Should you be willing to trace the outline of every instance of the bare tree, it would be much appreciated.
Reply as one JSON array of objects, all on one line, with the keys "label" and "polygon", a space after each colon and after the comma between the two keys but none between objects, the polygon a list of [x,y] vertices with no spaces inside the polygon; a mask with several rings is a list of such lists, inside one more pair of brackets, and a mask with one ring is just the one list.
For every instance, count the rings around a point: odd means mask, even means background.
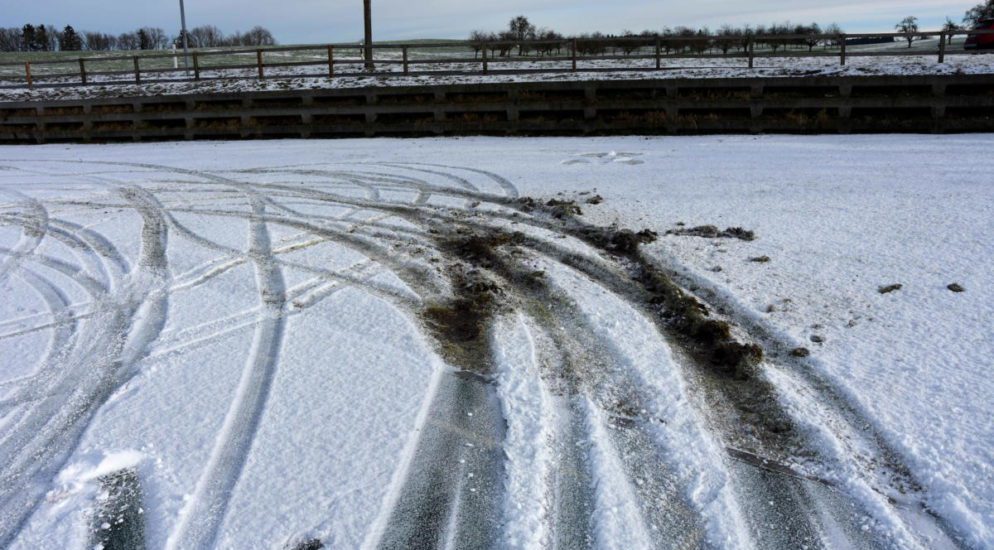
[{"label": "bare tree", "polygon": [[470,40],[470,46],[474,51],[474,59],[478,56],[480,52],[485,46],[490,36],[486,31],[475,30],[470,33],[469,42]]},{"label": "bare tree", "polygon": [[168,36],[162,28],[154,27],[143,27],[142,30],[147,38],[148,49],[158,50],[168,48],[170,44],[170,41]]},{"label": "bare tree", "polygon": [[13,52],[20,51],[22,47],[22,29],[11,27],[13,28],[0,28],[0,51],[9,52]]},{"label": "bare tree", "polygon": [[821,40],[818,36],[822,34],[821,26],[817,23],[813,23],[809,26],[801,26],[798,30],[804,31],[798,34],[804,34],[806,35],[803,41],[808,48],[809,53],[818,45]]},{"label": "bare tree", "polygon": [[737,43],[741,32],[741,30],[736,29],[728,25],[723,25],[717,32],[718,37],[717,45],[722,54],[727,55],[733,44]]},{"label": "bare tree", "polygon": [[908,43],[908,48],[910,49],[914,40],[918,33],[919,29],[917,17],[912,16],[908,16],[895,26],[895,29],[904,36]]},{"label": "bare tree", "polygon": [[117,37],[106,33],[88,32],[84,32],[85,47],[89,50],[94,51],[108,51],[118,48]]},{"label": "bare tree", "polygon": [[193,28],[189,32],[189,38],[192,42],[192,46],[203,48],[219,47],[224,45],[224,34],[219,28],[213,25],[204,25]]},{"label": "bare tree", "polygon": [[[767,29],[768,34],[775,36],[788,34],[791,30],[787,24],[773,24]],[[775,54],[780,47],[784,47],[786,45],[784,39],[770,38],[765,41],[767,46],[770,47]]]},{"label": "bare tree", "polygon": [[496,35],[496,42],[498,43],[497,47],[500,57],[510,56],[515,40],[515,36],[509,31],[505,30]]},{"label": "bare tree", "polygon": [[844,31],[837,23],[831,23],[823,29],[823,33],[827,35],[831,35],[837,37],[828,41],[830,45],[841,46],[842,39],[841,36]]},{"label": "bare tree", "polygon": [[138,34],[133,32],[126,32],[119,35],[116,40],[116,48],[122,50],[138,50],[140,47],[140,40]]},{"label": "bare tree", "polygon": [[513,18],[509,23],[509,31],[513,38],[518,43],[519,55],[523,55],[525,47],[524,42],[535,37],[536,28],[523,14]]},{"label": "bare tree", "polygon": [[543,28],[536,31],[535,36],[536,39],[541,42],[537,47],[538,50],[541,55],[552,55],[553,51],[560,51],[564,37],[559,33],[551,29]]},{"label": "bare tree", "polygon": [[243,35],[243,39],[244,45],[255,46],[271,46],[276,44],[276,41],[270,31],[261,26],[257,25],[248,31]]}]

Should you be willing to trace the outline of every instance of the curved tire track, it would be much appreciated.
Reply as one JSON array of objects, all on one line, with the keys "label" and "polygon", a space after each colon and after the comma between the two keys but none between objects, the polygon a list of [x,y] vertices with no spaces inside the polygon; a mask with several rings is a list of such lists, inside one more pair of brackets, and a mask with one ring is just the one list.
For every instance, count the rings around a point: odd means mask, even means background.
[{"label": "curved tire track", "polygon": [[[255,267],[259,299],[252,350],[209,461],[169,543],[172,548],[204,548],[217,542],[229,501],[252,448],[276,370],[290,301],[313,290],[315,298],[345,283],[392,301],[423,325],[455,371],[441,373],[390,495],[367,543],[387,547],[494,547],[504,535],[508,493],[507,417],[492,364],[492,341],[452,353],[453,339],[432,327],[426,309],[460,296],[467,281],[452,274],[479,271],[469,284],[497,282],[501,308],[484,321],[486,333],[497,315],[523,314],[542,369],[535,383],[548,397],[553,417],[542,427],[555,454],[548,473],[529,481],[549,490],[542,541],[556,547],[608,546],[621,538],[644,546],[707,547],[710,513],[688,499],[688,480],[670,472],[673,448],[654,411],[664,408],[644,372],[628,364],[617,343],[573,297],[568,284],[537,282],[528,270],[545,263],[625,304],[632,319],[651,319],[661,346],[674,351],[674,375],[685,381],[697,398],[681,406],[687,414],[702,414],[721,452],[694,455],[697,461],[714,460],[727,483],[733,501],[757,547],[826,546],[840,539],[855,547],[876,547],[892,542],[855,524],[850,510],[873,516],[848,493],[807,478],[790,468],[762,467],[766,458],[778,464],[792,458],[826,462],[848,458],[826,456],[814,439],[793,429],[778,433],[777,423],[791,416],[777,400],[778,387],[761,377],[740,385],[709,373],[699,353],[675,333],[636,276],[648,266],[637,253],[625,255],[595,242],[598,230],[519,198],[517,189],[503,177],[483,170],[426,163],[384,163],[339,170],[295,167],[209,172],[138,163],[87,163],[184,177],[175,184],[205,191],[200,198],[164,207],[151,191],[136,186],[124,192],[126,200],[143,214],[143,250],[159,249],[162,258],[141,260],[122,288],[112,288],[109,275],[127,265],[107,240],[77,226],[53,223],[44,236],[82,250],[92,272],[98,257],[109,261],[99,281],[71,263],[37,254],[27,238],[6,253],[5,265],[26,260],[69,275],[93,294],[95,303],[118,303],[122,291],[130,292],[126,307],[97,308],[93,315],[113,332],[128,334],[116,364],[99,369],[122,377],[161,333],[169,287],[156,272],[164,267],[166,229],[223,257],[185,284],[204,284],[221,271],[251,261]],[[270,241],[268,224],[278,225],[357,252],[398,277],[417,296],[416,300],[349,275],[281,258]],[[178,223],[175,212],[249,219],[249,252],[222,245]],[[86,413],[60,430],[49,430],[34,412],[26,417],[51,439],[75,439],[101,401],[97,393],[114,389],[114,382],[93,382],[81,395]],[[492,256],[467,257],[449,249],[451,241],[479,235],[508,234],[514,222],[526,230]],[[17,481],[29,464],[9,446],[0,448],[14,459],[10,468],[0,467],[0,479]],[[252,212],[231,211],[212,203],[212,188],[248,202]],[[902,471],[899,461],[871,437],[869,456]],[[861,418],[854,410],[836,406],[825,415],[852,427]],[[312,275],[301,288],[287,289],[282,276],[288,268]],[[38,492],[15,498],[0,489],[0,511],[32,501]],[[869,473],[850,472],[883,493],[895,487]],[[899,541],[924,545],[912,527],[899,526]],[[272,174],[313,178],[307,185],[273,182]],[[58,423],[61,412],[49,398],[39,405]],[[739,321],[752,339],[770,339],[762,330]],[[0,523],[0,544],[16,534],[17,527]],[[45,462],[51,465],[72,449],[63,445]],[[137,274],[152,272],[151,283],[136,287]],[[346,214],[324,216],[313,211],[331,206]],[[438,277],[430,262],[445,264],[448,276]],[[767,401],[750,415],[741,412],[758,400]],[[738,431],[744,426],[758,435],[744,439]],[[24,227],[35,222],[4,214]],[[73,358],[96,350],[72,349]],[[396,200],[397,191],[408,192],[409,200]],[[495,185],[503,194],[480,192]],[[414,247],[428,248],[428,256],[414,252]],[[134,324],[136,316],[154,321]]]}]

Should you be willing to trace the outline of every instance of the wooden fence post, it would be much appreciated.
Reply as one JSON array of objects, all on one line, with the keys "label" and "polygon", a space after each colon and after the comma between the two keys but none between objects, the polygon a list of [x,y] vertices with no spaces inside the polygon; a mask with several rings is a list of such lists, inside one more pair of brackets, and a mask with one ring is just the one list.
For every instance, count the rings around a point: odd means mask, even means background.
[{"label": "wooden fence post", "polygon": [[140,71],[140,65],[139,56],[133,56],[134,71],[135,75],[135,80],[136,84],[141,84]]},{"label": "wooden fence post", "polygon": [[488,60],[487,56],[488,48],[488,44],[484,43],[482,46],[482,70],[484,74],[488,73]]},{"label": "wooden fence post", "polygon": [[839,36],[840,46],[841,44],[840,57],[841,65],[845,66],[847,61],[846,56],[846,45],[847,47],[846,38],[845,34],[840,34]]},{"label": "wooden fence post", "polygon": [[942,64],[944,62],[946,47],[946,33],[942,32],[940,35],[939,52],[938,63]]},{"label": "wooden fence post", "polygon": [[402,47],[403,69],[404,75],[409,74],[408,55],[408,49],[407,45]]},{"label": "wooden fence post", "polygon": [[577,71],[577,40],[574,38],[571,43],[571,49],[572,69],[573,73]]},{"label": "wooden fence post", "polygon": [[334,46],[330,45],[327,47],[328,61],[328,68],[329,78],[334,77]]},{"label": "wooden fence post", "polygon": [[747,51],[748,49],[748,66],[750,69],[754,68],[754,46],[755,42],[751,37],[748,42]]},{"label": "wooden fence post", "polygon": [[655,56],[656,68],[657,70],[661,69],[661,43],[659,38],[657,37],[655,41]]},{"label": "wooden fence post", "polygon": [[194,76],[195,80],[200,80],[200,71],[198,53],[193,51],[192,57],[194,68]]},{"label": "wooden fence post", "polygon": [[31,66],[30,62],[25,62],[25,70],[27,85],[29,88],[33,87],[33,82],[31,72]]},{"label": "wooden fence post", "polygon": [[78,61],[80,69],[81,82],[85,85],[88,81],[85,67],[85,61],[82,57]]},{"label": "wooden fence post", "polygon": [[257,60],[258,78],[263,81],[265,78],[263,60],[263,50],[261,49],[256,50],[257,56]]}]

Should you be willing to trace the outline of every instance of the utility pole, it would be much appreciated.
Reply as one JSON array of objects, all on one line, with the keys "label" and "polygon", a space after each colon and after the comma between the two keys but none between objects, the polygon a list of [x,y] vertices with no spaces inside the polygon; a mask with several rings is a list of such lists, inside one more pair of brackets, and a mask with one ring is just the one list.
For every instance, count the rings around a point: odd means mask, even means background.
[{"label": "utility pole", "polygon": [[373,58],[372,35],[372,25],[371,4],[371,0],[364,0],[364,49],[365,69],[370,71],[374,70]]},{"label": "utility pole", "polygon": [[181,26],[182,44],[184,52],[184,64],[187,74],[189,74],[189,63],[188,40],[188,34],[186,24],[185,13],[184,0],[179,0],[181,15]]}]

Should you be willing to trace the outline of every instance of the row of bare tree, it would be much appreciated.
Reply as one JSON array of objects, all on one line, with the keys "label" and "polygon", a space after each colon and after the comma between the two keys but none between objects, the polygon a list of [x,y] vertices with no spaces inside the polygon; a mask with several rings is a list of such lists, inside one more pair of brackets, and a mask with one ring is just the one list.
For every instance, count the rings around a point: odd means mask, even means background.
[{"label": "row of bare tree", "polygon": [[[739,27],[724,25],[714,32],[707,28],[693,29],[686,27],[666,28],[661,31],[644,31],[637,34],[627,30],[620,35],[606,35],[598,32],[567,37],[551,29],[537,27],[524,16],[520,15],[511,19],[506,30],[498,32],[472,31],[469,39],[477,56],[485,46],[491,56],[507,57],[516,50],[518,55],[533,53],[540,55],[559,54],[572,40],[576,40],[577,53],[588,55],[620,52],[628,55],[657,41],[666,53],[690,51],[696,53],[719,51],[725,54],[737,50],[744,50],[751,46],[773,50],[797,48],[811,50],[819,46],[838,46],[838,40],[833,38],[819,38],[818,35],[838,35],[845,32],[835,23],[823,27],[816,23],[808,25],[793,25],[789,23]],[[985,0],[966,12],[962,22],[968,29],[982,20],[994,19],[994,0]],[[896,25],[895,29],[902,34],[910,47],[914,40],[922,37],[917,18],[909,16]],[[964,28],[947,18],[943,31],[955,31]],[[761,38],[773,35],[793,35],[801,38],[782,39]],[[862,39],[879,42],[893,41],[892,37],[882,37],[878,39]]]},{"label": "row of bare tree", "polygon": [[[517,16],[510,21],[506,30],[499,32],[473,31],[469,39],[477,55],[485,46],[491,55],[502,57],[510,55],[516,50],[519,56],[531,53],[539,55],[559,54],[571,41],[576,40],[578,54],[597,55],[610,52],[629,55],[641,48],[658,43],[666,53],[691,51],[697,53],[720,51],[725,54],[738,49],[745,50],[752,43],[754,47],[766,47],[774,51],[791,48],[806,48],[810,51],[820,45],[837,45],[837,38],[823,39],[819,35],[838,35],[844,33],[836,23],[823,27],[816,23],[809,25],[774,24],[769,26],[745,27],[734,27],[726,25],[713,32],[707,28],[695,29],[684,27],[637,33],[626,31],[620,35],[609,35],[598,33],[565,36],[548,28],[537,28],[524,16]],[[795,35],[801,38],[781,39],[761,38],[770,35]]]},{"label": "row of bare tree", "polygon": [[[37,25],[27,24],[22,27],[0,28],[0,51],[6,52],[67,51],[153,50],[168,49],[174,45],[182,46],[182,31],[173,37],[159,27],[144,27],[117,35],[97,32],[78,32],[69,24],[61,32],[51,25]],[[263,27],[257,26],[246,32],[224,33],[216,26],[204,25],[189,30],[187,34],[189,47],[261,46],[276,45],[276,41],[271,32]]]}]

